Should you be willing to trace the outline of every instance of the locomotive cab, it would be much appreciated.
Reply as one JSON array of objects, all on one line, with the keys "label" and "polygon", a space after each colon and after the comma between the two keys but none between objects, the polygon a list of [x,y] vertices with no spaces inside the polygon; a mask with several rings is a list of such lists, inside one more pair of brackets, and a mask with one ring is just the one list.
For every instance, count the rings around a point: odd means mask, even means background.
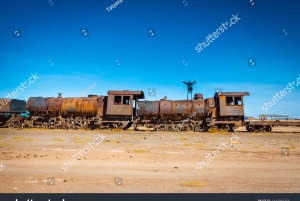
[{"label": "locomotive cab", "polygon": [[243,98],[245,95],[249,95],[249,92],[220,92],[215,94],[215,99],[217,99],[219,108],[219,116],[231,116],[229,117],[236,116],[244,116],[244,102]]},{"label": "locomotive cab", "polygon": [[119,90],[109,90],[108,92],[107,107],[106,115],[119,117],[123,116],[124,118],[125,116],[130,117],[131,122],[137,114],[136,113],[136,108],[137,100],[140,99],[145,99],[143,91],[139,91]]},{"label": "locomotive cab", "polygon": [[209,122],[210,126],[216,126],[219,128],[229,128],[232,132],[233,128],[234,128],[241,126],[244,120],[244,96],[250,96],[249,92],[219,92],[217,93],[216,93],[213,100],[211,98],[209,102],[214,103],[212,108],[211,109],[211,119],[209,119]]}]

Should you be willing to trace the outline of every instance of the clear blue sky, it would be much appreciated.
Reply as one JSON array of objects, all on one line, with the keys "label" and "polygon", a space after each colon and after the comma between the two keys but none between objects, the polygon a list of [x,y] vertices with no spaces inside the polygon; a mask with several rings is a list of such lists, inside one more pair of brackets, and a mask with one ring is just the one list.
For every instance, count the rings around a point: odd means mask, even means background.
[{"label": "clear blue sky", "polygon": [[[38,79],[15,98],[27,100],[31,96],[55,97],[59,91],[66,97],[78,96],[95,82],[97,86],[89,94],[106,95],[107,90],[144,90],[147,100],[156,100],[165,97],[178,100],[186,98],[186,87],[180,80],[190,81],[199,80],[194,86],[194,92],[202,93],[205,98],[214,96],[215,88],[221,88],[225,91],[249,91],[251,96],[245,98],[245,107],[246,115],[257,116],[265,111],[261,110],[265,102],[271,101],[274,95],[284,89],[289,82],[296,81],[300,73],[300,0],[257,0],[252,8],[246,0],[125,0],[110,11],[106,9],[116,2],[115,0],[13,0],[0,0],[0,65],[1,75],[0,96],[3,97],[17,88],[33,74],[37,73]],[[300,85],[279,100],[267,113],[278,114],[287,114],[294,118],[300,116]],[[201,43],[232,16],[238,14],[240,20],[229,28],[199,53],[195,50],[197,43]],[[156,97],[148,97],[148,88],[156,88]],[[248,58],[254,58],[257,66],[249,66]],[[81,29],[88,30],[88,37],[82,36]],[[150,29],[156,34],[151,38],[148,33]],[[14,30],[20,32],[20,37],[16,37]]]}]

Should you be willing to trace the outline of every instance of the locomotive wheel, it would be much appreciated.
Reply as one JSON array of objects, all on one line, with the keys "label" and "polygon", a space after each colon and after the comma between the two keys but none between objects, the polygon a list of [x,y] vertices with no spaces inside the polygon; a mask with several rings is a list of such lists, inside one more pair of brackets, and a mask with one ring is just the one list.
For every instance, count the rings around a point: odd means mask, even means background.
[{"label": "locomotive wheel", "polygon": [[22,123],[18,122],[15,123],[15,128],[22,129]]},{"label": "locomotive wheel", "polygon": [[196,125],[194,128],[194,131],[197,132],[206,132],[207,130],[207,129],[206,125],[198,124],[200,125]]},{"label": "locomotive wheel", "polygon": [[250,131],[249,130],[249,126],[247,124],[246,129],[249,133]]},{"label": "locomotive wheel", "polygon": [[193,130],[194,127],[193,124],[185,124],[182,128],[181,130],[184,131],[188,131]]},{"label": "locomotive wheel", "polygon": [[14,128],[14,123],[13,122],[9,122],[8,124],[8,128]]},{"label": "locomotive wheel", "polygon": [[48,126],[48,123],[44,122],[41,126],[43,128],[48,128],[49,124]]},{"label": "locomotive wheel", "polygon": [[159,131],[165,131],[166,130],[166,126],[164,125],[159,125]]},{"label": "locomotive wheel", "polygon": [[249,130],[247,131],[251,132],[254,132],[255,130],[253,126],[249,126]]},{"label": "locomotive wheel", "polygon": [[230,127],[229,128],[229,132],[234,132],[233,126],[232,126]]},{"label": "locomotive wheel", "polygon": [[271,126],[266,126],[265,129],[266,132],[271,132],[272,130]]},{"label": "locomotive wheel", "polygon": [[167,125],[167,130],[169,131],[173,131],[173,129],[172,125]]},{"label": "locomotive wheel", "polygon": [[175,124],[177,125],[174,125],[173,129],[172,127],[173,131],[178,131],[176,132],[180,131],[180,129],[179,125]]},{"label": "locomotive wheel", "polygon": [[230,129],[228,125],[224,125],[223,127],[222,125],[222,130],[226,132],[228,132]]}]

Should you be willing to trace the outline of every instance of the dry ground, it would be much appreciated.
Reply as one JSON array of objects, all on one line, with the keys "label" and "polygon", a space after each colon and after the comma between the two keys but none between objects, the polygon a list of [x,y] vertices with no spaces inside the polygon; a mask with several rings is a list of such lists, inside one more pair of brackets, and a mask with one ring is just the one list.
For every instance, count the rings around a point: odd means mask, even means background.
[{"label": "dry ground", "polygon": [[[300,193],[300,128],[275,128],[272,133],[251,133],[243,132],[244,127],[233,133],[158,132],[142,131],[137,132],[129,131],[87,131],[32,129],[15,130],[11,129],[0,129],[0,193],[7,193],[58,193],[62,192],[71,193],[102,193],[135,192],[139,193],[154,192],[172,193],[181,192],[185,193],[198,192],[220,193],[247,192],[275,192],[279,193],[292,192]],[[201,170],[196,169],[197,162],[204,161],[206,154],[212,154],[224,142],[231,141],[232,133],[239,137],[238,141],[222,151]],[[61,166],[71,160],[72,156],[97,139],[102,132],[106,139],[92,148],[64,172]],[[55,177],[55,184],[51,183],[51,177]],[[286,151],[281,150],[286,147]]]}]

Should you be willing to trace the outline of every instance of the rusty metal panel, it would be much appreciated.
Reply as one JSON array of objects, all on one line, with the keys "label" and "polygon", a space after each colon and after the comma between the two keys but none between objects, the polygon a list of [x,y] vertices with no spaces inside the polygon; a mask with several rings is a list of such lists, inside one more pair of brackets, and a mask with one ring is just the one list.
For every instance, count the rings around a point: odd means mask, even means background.
[{"label": "rusty metal panel", "polygon": [[207,106],[211,108],[214,107],[216,107],[215,104],[214,98],[209,98],[205,99],[207,100]]},{"label": "rusty metal panel", "polygon": [[192,111],[192,107],[193,105],[191,100],[181,100],[177,101],[173,101],[171,102],[172,106],[171,109],[172,107],[172,114],[190,114]]},{"label": "rusty metal panel", "polygon": [[199,117],[200,116],[205,116],[206,114],[206,104],[204,100],[202,99],[198,99],[196,100],[192,100],[192,109],[191,113],[197,113]]},{"label": "rusty metal panel", "polygon": [[161,100],[160,103],[160,113],[163,114],[172,114],[172,101],[170,100]]},{"label": "rusty metal panel", "polygon": [[87,98],[83,98],[81,109],[81,112],[82,116],[91,117],[96,116],[97,114],[97,109],[98,101],[97,103],[98,98],[97,96],[93,96],[92,98],[91,96]]},{"label": "rusty metal panel", "polygon": [[0,113],[6,113],[10,112],[10,101],[12,100],[8,99],[4,98],[6,99],[0,99]]},{"label": "rusty metal panel", "polygon": [[248,92],[218,92],[216,93],[220,96],[248,96],[251,94]]},{"label": "rusty metal panel", "polygon": [[104,105],[105,97],[103,96],[99,96],[98,99],[97,114],[97,116],[103,116],[104,114]]},{"label": "rusty metal panel", "polygon": [[244,106],[242,105],[227,105],[226,102],[226,96],[219,96],[220,112],[220,116],[243,116],[244,114]]},{"label": "rusty metal panel", "polygon": [[34,97],[32,97],[28,99],[27,104],[27,110],[31,113],[38,113],[40,114],[47,113],[48,108],[48,104],[53,98]]},{"label": "rusty metal panel", "polygon": [[22,113],[26,112],[26,101],[22,100],[12,99],[10,103],[10,111],[13,112]]},{"label": "rusty metal panel", "polygon": [[84,98],[63,98],[63,100],[61,108],[61,113],[63,117],[77,116],[81,116],[81,107],[83,99]]},{"label": "rusty metal panel", "polygon": [[142,101],[137,103],[139,109],[138,112],[138,116],[149,115],[155,115],[155,116],[159,114],[159,111],[160,101]]},{"label": "rusty metal panel", "polygon": [[[130,104],[122,104],[122,102],[121,100],[121,104],[115,104],[114,101],[115,95],[108,95],[107,110],[107,115],[132,115],[133,111],[132,100],[132,95],[130,95]],[[119,94],[116,96],[121,96],[123,101],[123,95],[119,95]],[[129,96],[127,93],[126,96]]]},{"label": "rusty metal panel", "polygon": [[60,114],[61,114],[61,107],[63,99],[64,98],[54,98],[49,100],[48,109],[48,113],[52,116],[56,116]]}]

